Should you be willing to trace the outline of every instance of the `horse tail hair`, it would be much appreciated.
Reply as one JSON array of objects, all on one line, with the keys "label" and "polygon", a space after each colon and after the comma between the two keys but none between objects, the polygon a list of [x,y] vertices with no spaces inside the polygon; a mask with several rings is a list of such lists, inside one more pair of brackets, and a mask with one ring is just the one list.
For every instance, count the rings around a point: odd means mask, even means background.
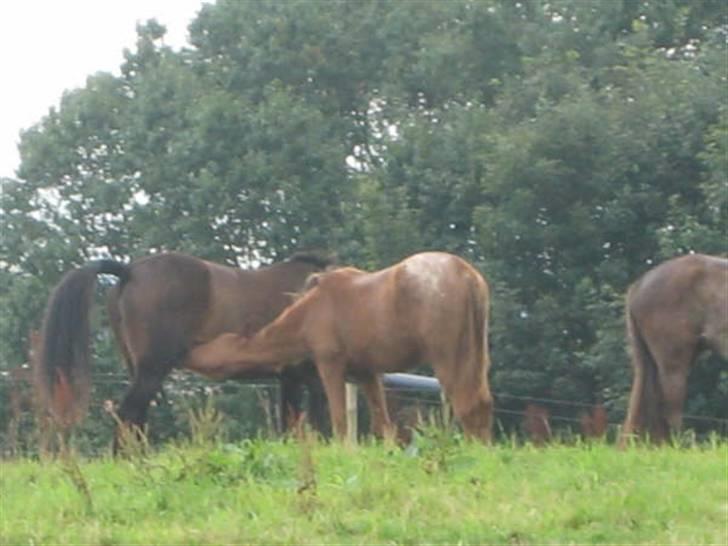
[{"label": "horse tail hair", "polygon": [[35,382],[43,405],[58,424],[65,427],[79,421],[85,412],[90,392],[90,308],[98,274],[109,274],[119,277],[123,283],[129,276],[128,266],[113,260],[97,260],[67,273],[51,293],[44,316],[39,345],[39,353],[36,363]]},{"label": "horse tail hair", "polygon": [[476,381],[475,374],[485,374],[483,380],[487,385],[487,376],[490,365],[488,346],[488,318],[489,310],[487,285],[481,278],[471,277],[468,282],[468,287],[465,296],[467,301],[464,310],[464,321],[460,336],[458,360],[468,367],[463,376],[473,386],[480,385],[481,381]]},{"label": "horse tail hair", "polygon": [[478,272],[474,272],[468,284],[467,303],[467,327],[463,329],[464,347],[467,357],[461,353],[462,361],[467,363],[468,368],[467,373],[462,377],[470,384],[464,388],[471,393],[465,402],[460,404],[460,411],[453,404],[456,414],[460,412],[463,423],[473,429],[471,433],[476,435],[482,440],[487,442],[491,440],[493,420],[493,400],[489,385],[488,375],[490,366],[490,360],[488,344],[489,300],[489,290],[487,282],[482,278]]},{"label": "horse tail hair", "polygon": [[469,341],[475,349],[476,364],[480,366],[485,363],[486,374],[490,365],[490,358],[488,348],[488,326],[489,304],[489,295],[488,285],[483,278],[479,276],[473,278],[469,285],[469,292],[468,296],[470,303],[468,307],[469,336]]},{"label": "horse tail hair", "polygon": [[627,336],[634,375],[632,392],[630,398],[627,420],[626,432],[630,434],[636,432],[641,434],[648,433],[658,437],[666,432],[663,424],[661,408],[663,403],[659,381],[657,365],[642,333],[638,322],[634,317],[631,304],[633,290],[629,289],[627,299],[627,303],[625,307]]},{"label": "horse tail hair", "polygon": [[473,338],[478,348],[477,354],[479,363],[485,363],[487,373],[490,365],[489,354],[489,292],[487,283],[483,281],[471,284],[473,306]]}]

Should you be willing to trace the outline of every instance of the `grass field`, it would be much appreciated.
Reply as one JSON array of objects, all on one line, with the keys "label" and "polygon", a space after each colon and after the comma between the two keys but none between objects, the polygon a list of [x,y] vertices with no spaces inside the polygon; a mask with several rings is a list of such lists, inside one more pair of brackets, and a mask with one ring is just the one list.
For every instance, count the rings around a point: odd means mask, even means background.
[{"label": "grass field", "polygon": [[487,447],[463,442],[433,429],[406,449],[380,444],[350,446],[312,441],[250,441],[238,444],[203,443],[166,447],[155,453],[122,460],[65,458],[44,462],[25,460],[3,461],[0,473],[0,544],[416,544],[728,544],[728,444],[723,440],[683,448],[635,446],[621,451],[610,445],[579,443],[553,445],[543,448],[503,444]]}]

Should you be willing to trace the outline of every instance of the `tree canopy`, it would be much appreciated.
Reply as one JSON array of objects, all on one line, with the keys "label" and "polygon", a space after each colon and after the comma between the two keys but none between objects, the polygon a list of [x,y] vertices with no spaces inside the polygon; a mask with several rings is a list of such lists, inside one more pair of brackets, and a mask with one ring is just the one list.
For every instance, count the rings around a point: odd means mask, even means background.
[{"label": "tree canopy", "polygon": [[[177,51],[164,45],[165,28],[154,20],[139,26],[136,47],[128,51],[118,73],[91,74],[84,87],[66,92],[59,106],[22,134],[19,178],[2,180],[0,247],[0,367],[10,368],[25,360],[28,331],[37,326],[49,291],[64,272],[100,255],[124,259],[162,250],[179,250],[221,262],[245,265],[276,260],[305,247],[336,252],[341,262],[368,268],[383,267],[415,251],[434,248],[459,254],[477,265],[493,285],[493,392],[506,406],[508,394],[605,404],[616,420],[623,416],[631,374],[624,346],[623,296],[629,283],[660,260],[691,251],[726,255],[728,207],[728,106],[726,102],[728,13],[722,0],[618,0],[607,2],[576,0],[450,0],[446,2],[340,2],[219,0],[205,5],[189,28],[189,45]],[[705,365],[694,374],[689,412],[726,417],[728,377],[715,366]]]}]

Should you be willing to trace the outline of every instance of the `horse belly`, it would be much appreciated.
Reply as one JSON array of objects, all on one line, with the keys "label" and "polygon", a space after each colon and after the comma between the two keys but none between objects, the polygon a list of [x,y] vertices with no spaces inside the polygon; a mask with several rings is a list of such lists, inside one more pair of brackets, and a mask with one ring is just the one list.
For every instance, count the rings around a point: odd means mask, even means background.
[{"label": "horse belly", "polygon": [[374,338],[367,346],[354,351],[350,351],[349,360],[349,368],[353,371],[372,371],[376,373],[387,373],[407,370],[420,364],[420,352],[414,343],[408,340],[383,340]]}]

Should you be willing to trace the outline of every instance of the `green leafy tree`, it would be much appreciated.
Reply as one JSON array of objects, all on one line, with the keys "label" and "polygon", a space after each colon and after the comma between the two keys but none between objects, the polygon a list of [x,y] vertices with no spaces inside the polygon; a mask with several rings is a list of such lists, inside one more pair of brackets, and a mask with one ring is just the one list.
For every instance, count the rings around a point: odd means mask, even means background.
[{"label": "green leafy tree", "polygon": [[[0,329],[2,368],[25,361],[28,331],[38,326],[46,295],[64,272],[100,255],[126,259],[156,251],[180,250],[225,263],[247,265],[281,258],[298,249],[315,247],[335,251],[342,262],[372,269],[387,266],[408,254],[424,249],[448,250],[468,258],[484,272],[493,287],[493,384],[500,408],[521,411],[525,398],[559,398],[576,403],[606,402],[614,420],[621,418],[631,377],[624,343],[623,296],[630,282],[659,261],[691,250],[725,255],[728,212],[725,34],[728,14],[720,1],[453,0],[446,2],[245,2],[223,0],[205,5],[190,26],[190,45],[176,52],[163,44],[165,28],[154,20],[139,26],[136,46],[126,53],[118,74],[92,74],[82,88],[65,93],[60,105],[22,135],[19,178],[3,180],[0,198]],[[691,412],[724,416],[726,381],[708,360],[699,364],[691,385]],[[101,369],[116,369],[110,341],[99,327],[96,346]],[[575,418],[578,405],[557,408]]]}]

